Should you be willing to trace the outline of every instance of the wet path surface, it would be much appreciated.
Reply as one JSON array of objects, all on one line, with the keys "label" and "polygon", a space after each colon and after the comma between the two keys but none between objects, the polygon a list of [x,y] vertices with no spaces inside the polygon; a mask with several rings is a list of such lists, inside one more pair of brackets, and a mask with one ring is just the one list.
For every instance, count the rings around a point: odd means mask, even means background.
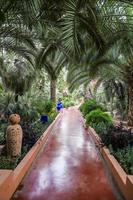
[{"label": "wet path surface", "polygon": [[19,188],[12,199],[15,200],[118,200],[119,198],[115,195],[107,177],[106,172],[104,168],[103,163],[95,146],[89,135],[84,130],[81,116],[78,110],[74,108],[71,108],[63,111],[61,119],[56,123],[53,129],[52,134],[47,142],[47,143],[40,153],[36,161],[33,165],[31,171],[27,175],[21,184]]}]

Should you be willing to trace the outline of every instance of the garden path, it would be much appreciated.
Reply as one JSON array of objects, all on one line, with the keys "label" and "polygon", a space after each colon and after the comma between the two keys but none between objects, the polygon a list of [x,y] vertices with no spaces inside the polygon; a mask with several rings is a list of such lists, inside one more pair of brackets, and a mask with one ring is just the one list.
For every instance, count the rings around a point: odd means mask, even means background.
[{"label": "garden path", "polygon": [[23,181],[14,195],[13,200],[119,200],[116,190],[111,181],[101,157],[90,136],[84,128],[83,124],[83,120],[79,111],[75,108],[71,108],[62,110],[61,116],[54,126],[50,137],[46,144],[42,149],[31,169],[29,173],[25,177]]}]

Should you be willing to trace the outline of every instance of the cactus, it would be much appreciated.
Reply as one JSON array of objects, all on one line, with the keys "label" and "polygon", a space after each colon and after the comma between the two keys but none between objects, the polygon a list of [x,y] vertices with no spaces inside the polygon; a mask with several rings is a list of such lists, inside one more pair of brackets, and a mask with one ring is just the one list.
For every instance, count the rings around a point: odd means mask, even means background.
[{"label": "cactus", "polygon": [[23,133],[22,130],[21,126],[19,124],[20,120],[20,116],[17,114],[12,114],[11,116],[10,114],[9,120],[11,124],[11,125],[8,126],[6,132],[6,138],[7,154],[8,156],[15,157],[21,154],[22,140]]}]

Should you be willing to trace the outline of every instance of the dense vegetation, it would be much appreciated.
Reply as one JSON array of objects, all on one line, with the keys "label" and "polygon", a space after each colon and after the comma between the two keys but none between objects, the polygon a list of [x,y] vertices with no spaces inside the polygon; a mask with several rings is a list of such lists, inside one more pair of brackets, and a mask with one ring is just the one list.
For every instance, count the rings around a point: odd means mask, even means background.
[{"label": "dense vegetation", "polygon": [[[29,150],[41,136],[42,134],[48,126],[54,119],[57,115],[57,114],[55,111],[55,105],[50,101],[46,101],[44,102],[43,103],[43,107],[41,103],[40,102],[39,106],[32,106],[34,105],[29,106],[25,104],[23,107],[23,105],[19,103],[15,104],[12,106],[12,110],[9,111],[12,113],[16,113],[20,114],[21,118],[21,123],[20,123],[23,130],[22,152],[22,154],[16,158],[12,159],[11,158],[7,156],[6,149],[5,147],[2,151],[2,155],[0,156],[1,160],[0,164],[0,168],[5,168],[7,169],[14,168],[18,163],[25,155]],[[8,120],[8,116],[6,119],[5,117],[1,120],[0,125],[1,129],[0,134],[0,143],[1,145],[5,145],[6,143],[6,131],[8,124],[9,126]],[[43,123],[40,119],[41,119],[41,115],[47,115],[48,117],[48,122]]]},{"label": "dense vegetation", "polygon": [[[110,149],[111,153],[115,156],[127,173],[132,174],[133,174],[133,155],[132,157],[133,149],[133,137],[132,128],[125,128],[121,122],[119,126],[118,124],[117,126],[113,124],[111,115],[110,115],[106,112],[96,108],[98,107],[102,105],[98,105],[95,100],[91,99],[81,105],[80,107],[81,113],[82,111],[84,116],[84,109],[86,109],[86,114],[85,118],[86,120],[86,124],[94,128],[101,138],[103,143]],[[95,102],[95,105],[97,105],[90,111],[89,105],[93,103],[91,102]],[[87,113],[88,110],[88,115]]]},{"label": "dense vegetation", "polygon": [[[85,99],[94,98],[98,101],[89,101],[85,106],[90,110],[83,109],[83,115],[86,116],[87,121],[93,125],[97,122],[97,127],[103,126],[107,131],[112,119],[106,112],[107,109],[111,114],[118,113],[120,119],[128,121],[128,125],[133,125],[133,64],[133,3],[129,0],[53,0],[46,1],[40,0],[25,0],[21,1],[15,0],[1,0],[0,3],[0,120],[0,140],[3,144],[4,127],[7,127],[7,120],[10,114],[16,112],[21,115],[23,130],[28,131],[29,126],[35,133],[35,139],[39,133],[43,131],[39,130],[44,127],[36,122],[42,114],[47,114],[55,118],[55,103],[61,98],[66,108],[79,102],[81,95]],[[50,99],[53,103],[53,109],[50,114],[50,104]],[[67,84],[64,80],[64,77],[67,71]],[[75,89],[75,94],[69,94],[67,87],[71,93]]]}]

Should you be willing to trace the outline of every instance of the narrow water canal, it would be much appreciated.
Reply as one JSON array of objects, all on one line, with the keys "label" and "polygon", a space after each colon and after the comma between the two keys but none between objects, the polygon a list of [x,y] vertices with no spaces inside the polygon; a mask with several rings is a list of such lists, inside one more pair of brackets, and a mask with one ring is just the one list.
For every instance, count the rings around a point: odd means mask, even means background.
[{"label": "narrow water canal", "polygon": [[18,189],[14,195],[13,200],[121,200],[121,199],[116,191],[115,186],[110,182],[105,168],[101,158],[91,138],[84,129],[82,120],[80,112],[75,108],[70,108],[63,111],[61,119],[56,123],[53,129],[52,134],[33,165],[30,171],[26,176]]}]

